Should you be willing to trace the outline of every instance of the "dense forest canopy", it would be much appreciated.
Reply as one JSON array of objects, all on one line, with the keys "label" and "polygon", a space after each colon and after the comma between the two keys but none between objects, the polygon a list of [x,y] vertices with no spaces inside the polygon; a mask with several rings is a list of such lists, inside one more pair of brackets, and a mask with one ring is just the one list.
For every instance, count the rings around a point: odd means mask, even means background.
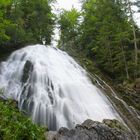
[{"label": "dense forest canopy", "polygon": [[[139,39],[140,31],[138,27],[135,23],[133,19],[133,11],[131,7],[134,5],[139,8],[139,1],[131,3],[133,2],[126,0],[86,0],[82,2],[82,13],[78,13],[77,9],[73,9],[70,11],[64,11],[61,13],[59,22],[60,26],[61,33],[60,46],[67,44],[66,47],[74,47],[81,50],[86,52],[86,55],[96,61],[97,66],[114,79],[118,79],[120,81],[127,79],[133,79],[140,75],[139,71],[140,71],[139,51],[138,49],[140,46]],[[70,21],[69,15],[73,15],[75,19],[73,23],[71,19]],[[80,14],[81,14],[82,23],[77,22]],[[70,23],[66,27],[64,23]],[[70,31],[73,30],[74,32]]]},{"label": "dense forest canopy", "polygon": [[18,48],[27,44],[30,44],[41,43],[43,38],[45,42],[47,43],[45,44],[50,44],[51,40],[51,36],[53,32],[54,23],[55,17],[53,13],[52,14],[52,9],[50,5],[53,1],[49,0],[1,0],[0,3],[0,49],[6,49],[10,48],[10,49],[14,48]]}]

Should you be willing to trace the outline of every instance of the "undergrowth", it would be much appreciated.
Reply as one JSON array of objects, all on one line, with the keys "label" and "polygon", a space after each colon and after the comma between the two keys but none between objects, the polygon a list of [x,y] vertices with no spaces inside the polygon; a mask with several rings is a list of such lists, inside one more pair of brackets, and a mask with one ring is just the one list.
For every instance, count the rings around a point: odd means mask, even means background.
[{"label": "undergrowth", "polygon": [[9,100],[10,101],[5,101],[1,99],[0,100],[0,140],[43,140],[45,139],[44,135],[45,131],[45,128],[43,128],[32,123],[32,121],[28,118],[21,112],[19,112],[17,106],[16,102]]}]

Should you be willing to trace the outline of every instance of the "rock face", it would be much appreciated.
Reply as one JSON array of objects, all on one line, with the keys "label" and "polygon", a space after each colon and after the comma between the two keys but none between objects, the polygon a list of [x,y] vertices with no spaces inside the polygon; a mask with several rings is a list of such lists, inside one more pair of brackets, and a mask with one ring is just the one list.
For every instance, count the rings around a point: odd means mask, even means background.
[{"label": "rock face", "polygon": [[[66,128],[60,128],[58,132],[55,135],[55,132],[53,137],[51,132],[49,135],[48,133],[48,140],[136,140],[136,139],[135,135],[129,132],[125,126],[124,126],[116,120],[104,120],[103,123],[98,122],[90,120],[86,120],[83,124],[79,125],[76,126],[75,129],[72,129],[70,130]],[[51,137],[49,136],[50,134],[51,136]]]},{"label": "rock face", "polygon": [[33,109],[33,105],[34,103],[30,101],[30,105],[29,102],[29,97],[31,97],[33,93],[31,89],[31,87],[30,80],[31,80],[30,76],[33,71],[33,65],[31,61],[27,60],[24,66],[22,78],[21,80],[23,85],[23,90],[21,94],[23,96],[20,96],[20,100],[22,100],[23,104],[22,103],[22,108],[26,113],[30,115],[31,114]]},{"label": "rock face", "polygon": [[27,60],[24,66],[23,74],[22,79],[22,83],[26,83],[29,78],[29,77],[33,70],[33,63],[32,65],[31,61]]}]

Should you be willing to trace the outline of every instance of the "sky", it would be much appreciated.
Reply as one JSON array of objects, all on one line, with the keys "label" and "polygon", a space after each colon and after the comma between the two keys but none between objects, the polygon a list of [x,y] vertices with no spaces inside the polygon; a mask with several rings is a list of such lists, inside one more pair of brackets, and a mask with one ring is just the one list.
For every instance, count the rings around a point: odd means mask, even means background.
[{"label": "sky", "polygon": [[[53,6],[53,10],[55,14],[59,14],[61,10],[61,9],[70,10],[74,7],[75,8],[79,11],[80,11],[81,7],[81,5],[79,1],[80,0],[57,0],[57,2],[55,2]],[[59,36],[60,38],[59,33],[59,29],[57,28],[55,28],[54,33],[54,38],[52,42],[52,45],[55,46],[57,45],[57,40],[59,40]]]},{"label": "sky", "polygon": [[[61,10],[61,9],[70,10],[72,9],[72,7],[76,8],[79,12],[81,8],[81,5],[79,1],[80,0],[57,0],[57,2],[56,2],[52,5],[53,11],[55,14],[59,14]],[[58,41],[60,36],[59,33],[59,29],[57,28],[55,28],[54,33],[52,44],[52,46],[57,46],[57,42],[58,44],[57,39]]]},{"label": "sky", "polygon": [[[54,13],[58,14],[61,10],[61,9],[70,10],[72,9],[72,7],[76,8],[79,12],[81,8],[81,3],[79,1],[81,0],[57,0],[57,1],[54,5],[53,7]],[[140,28],[140,13],[138,14],[134,14],[134,17],[135,21],[138,25]],[[55,34],[54,38],[56,39],[54,40],[58,40],[59,38],[59,32],[57,28],[54,32]],[[138,9],[135,7],[133,7],[134,12],[136,10]],[[55,44],[57,43],[53,42],[54,45],[57,45]],[[133,1],[135,0],[131,0]]]},{"label": "sky", "polygon": [[80,2],[78,1],[80,0],[57,0],[57,4],[56,2],[55,7],[58,9],[62,9],[71,10],[72,6],[73,7],[77,9],[80,10],[81,6]]},{"label": "sky", "polygon": [[[81,0],[57,0],[57,4],[56,2],[55,7],[57,9],[64,9],[69,10],[73,7],[79,10],[80,12],[81,6],[81,5],[79,1]],[[138,14],[134,14],[134,18],[136,22],[139,26],[140,28],[140,13]],[[133,10],[137,10],[137,8],[135,7],[133,7]],[[131,0],[133,1],[135,0]]]}]

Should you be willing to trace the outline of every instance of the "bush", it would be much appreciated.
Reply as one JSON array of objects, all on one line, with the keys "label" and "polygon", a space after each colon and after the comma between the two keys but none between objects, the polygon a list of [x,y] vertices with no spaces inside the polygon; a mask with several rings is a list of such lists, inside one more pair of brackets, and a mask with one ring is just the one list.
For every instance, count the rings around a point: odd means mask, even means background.
[{"label": "bush", "polygon": [[19,112],[17,106],[16,102],[10,101],[4,101],[0,100],[0,140],[43,140],[45,139],[44,135],[45,131],[45,128],[42,128],[38,126],[37,125],[32,123],[32,121],[28,118],[21,112]]}]

